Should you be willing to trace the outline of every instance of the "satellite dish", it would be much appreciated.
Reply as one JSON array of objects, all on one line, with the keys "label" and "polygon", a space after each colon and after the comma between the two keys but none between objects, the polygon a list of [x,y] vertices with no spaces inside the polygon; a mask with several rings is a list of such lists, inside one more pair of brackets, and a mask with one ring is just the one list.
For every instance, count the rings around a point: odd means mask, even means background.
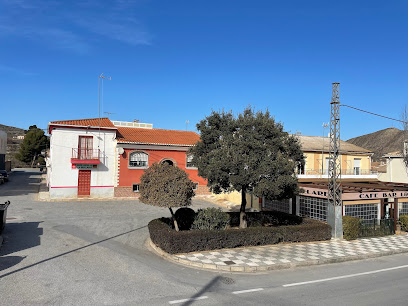
[{"label": "satellite dish", "polygon": [[124,152],[124,149],[121,147],[118,148],[118,153],[121,154],[125,153]]}]

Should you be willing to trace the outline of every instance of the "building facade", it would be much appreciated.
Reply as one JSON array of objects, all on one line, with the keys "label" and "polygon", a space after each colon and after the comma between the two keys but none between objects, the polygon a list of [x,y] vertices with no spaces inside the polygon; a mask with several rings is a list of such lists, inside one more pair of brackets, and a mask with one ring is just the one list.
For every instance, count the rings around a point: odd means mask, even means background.
[{"label": "building facade", "polygon": [[[329,154],[329,148],[330,138],[326,137],[307,136],[299,135],[298,138],[301,144],[305,159],[305,164],[304,168],[298,170],[298,178],[328,178],[328,171],[330,159]],[[347,179],[351,178],[362,179],[377,179],[377,173],[371,170],[371,158],[373,154],[370,150],[354,145],[344,141],[340,141],[340,149],[341,171],[342,178]]]},{"label": "building facade", "polygon": [[98,198],[123,197],[139,197],[139,191],[140,177],[149,166],[156,162],[161,163],[165,162],[178,167],[186,171],[190,178],[196,185],[196,194],[209,194],[205,179],[198,176],[198,170],[191,163],[191,158],[188,154],[188,149],[199,140],[199,135],[195,132],[155,129],[149,124],[134,122],[111,121],[107,118],[96,118],[64,121],[49,122],[50,144],[50,152],[47,162],[48,175],[47,180],[51,198],[93,197]]},{"label": "building facade", "polygon": [[378,177],[381,181],[395,182],[408,183],[408,169],[404,161],[404,155],[400,152],[392,152],[394,153],[389,153],[383,156],[386,161],[386,170],[384,173],[380,173]]},{"label": "building facade", "polygon": [[114,193],[115,171],[115,157],[116,127],[106,118],[96,119],[87,119],[50,122],[48,128],[50,136],[50,151],[47,160],[47,176],[50,195],[50,198],[94,197],[98,198],[109,197],[113,197]]},{"label": "building facade", "polygon": [[5,170],[5,158],[7,150],[7,134],[3,131],[0,130],[0,170]]}]

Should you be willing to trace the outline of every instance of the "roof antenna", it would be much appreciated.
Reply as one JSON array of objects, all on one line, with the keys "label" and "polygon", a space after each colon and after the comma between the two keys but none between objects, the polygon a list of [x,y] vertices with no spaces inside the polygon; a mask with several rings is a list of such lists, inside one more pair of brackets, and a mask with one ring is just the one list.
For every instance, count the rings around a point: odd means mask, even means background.
[{"label": "roof antenna", "polygon": [[98,99],[99,109],[98,113],[99,123],[99,135],[98,144],[98,148],[99,150],[100,142],[100,138],[101,120],[101,95],[102,97],[102,106],[103,104],[103,79],[111,80],[111,77],[107,76],[103,76],[103,74],[102,72],[98,79]]},{"label": "roof antenna", "polygon": [[115,114],[117,113],[107,112],[103,112],[108,115],[108,119],[110,115]]}]

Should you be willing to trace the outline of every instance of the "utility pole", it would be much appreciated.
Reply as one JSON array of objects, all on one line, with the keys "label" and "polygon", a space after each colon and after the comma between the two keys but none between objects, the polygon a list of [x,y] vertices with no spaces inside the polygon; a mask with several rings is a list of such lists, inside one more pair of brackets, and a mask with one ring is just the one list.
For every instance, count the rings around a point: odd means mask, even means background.
[{"label": "utility pole", "polygon": [[[100,138],[101,120],[101,95],[102,97],[102,104],[103,102],[103,79],[111,80],[111,77],[107,76],[104,76],[102,72],[98,79],[98,99],[99,109],[98,113],[99,123],[99,132],[98,149],[99,149],[100,142]],[[102,89],[102,94],[101,92]]]},{"label": "utility pole", "polygon": [[327,128],[329,125],[329,123],[324,123],[323,121],[322,128],[323,126],[322,142],[322,166],[321,175],[325,174],[324,173],[324,148],[325,132],[324,133],[326,127]]},{"label": "utility pole", "polygon": [[343,238],[342,217],[342,201],[341,197],[342,193],[341,186],[341,171],[340,148],[340,115],[339,111],[340,107],[339,94],[339,83],[332,83],[332,88],[331,111],[330,128],[329,163],[329,171],[328,175],[329,179],[328,186],[328,209],[327,222],[332,228],[332,237],[339,239]]}]

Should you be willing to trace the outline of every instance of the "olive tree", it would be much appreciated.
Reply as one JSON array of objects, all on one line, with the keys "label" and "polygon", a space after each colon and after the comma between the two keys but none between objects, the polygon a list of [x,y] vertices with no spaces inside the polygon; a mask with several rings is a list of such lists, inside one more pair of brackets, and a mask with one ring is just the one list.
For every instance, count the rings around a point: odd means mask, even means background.
[{"label": "olive tree", "polygon": [[200,133],[201,139],[190,151],[193,156],[193,164],[198,167],[198,174],[207,179],[210,190],[215,193],[228,192],[235,190],[241,192],[240,225],[241,229],[247,227],[245,210],[246,206],[246,192],[252,192],[258,196],[273,199],[280,199],[292,197],[299,193],[295,168],[304,165],[304,157],[298,139],[284,131],[281,123],[275,121],[268,111],[264,112],[255,112],[249,107],[236,117],[232,112],[214,112],[197,124],[197,128]]},{"label": "olive tree", "polygon": [[172,166],[166,163],[155,163],[147,169],[141,177],[140,190],[140,201],[146,204],[161,207],[165,207],[169,208],[174,224],[175,230],[180,231],[172,209],[174,207],[185,207],[191,205],[191,199],[195,194],[193,190],[194,184],[189,178],[186,172],[176,166]]}]

